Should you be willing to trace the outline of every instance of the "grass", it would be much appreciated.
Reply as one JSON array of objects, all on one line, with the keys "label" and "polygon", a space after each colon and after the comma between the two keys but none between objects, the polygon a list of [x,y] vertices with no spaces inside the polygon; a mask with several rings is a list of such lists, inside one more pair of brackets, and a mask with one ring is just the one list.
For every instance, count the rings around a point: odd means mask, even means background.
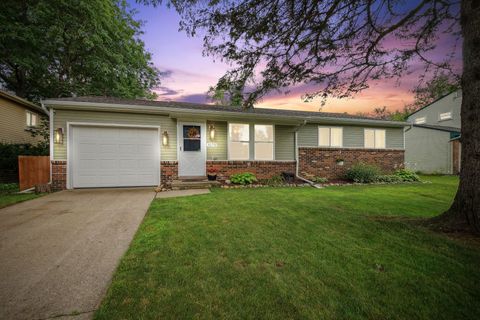
[{"label": "grass", "polygon": [[38,197],[42,195],[31,193],[19,194],[15,193],[18,192],[18,184],[0,184],[0,208],[6,207],[17,203],[33,199]]},{"label": "grass", "polygon": [[459,180],[453,177],[423,177],[432,183],[418,184],[333,187],[319,190],[311,188],[218,189],[207,195],[153,201],[145,219],[117,270],[104,301],[95,315],[95,319],[373,319],[477,319],[480,312],[480,249],[433,233],[412,223],[411,219],[432,217],[449,208]]}]

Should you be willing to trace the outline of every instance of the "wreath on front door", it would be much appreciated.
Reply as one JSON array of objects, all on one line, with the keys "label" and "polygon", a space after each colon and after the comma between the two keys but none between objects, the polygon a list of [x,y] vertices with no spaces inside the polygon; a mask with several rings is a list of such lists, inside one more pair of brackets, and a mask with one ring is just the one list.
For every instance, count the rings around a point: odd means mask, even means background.
[{"label": "wreath on front door", "polygon": [[194,127],[192,127],[188,130],[188,133],[187,134],[189,138],[199,138],[199,136],[200,134],[198,129]]}]

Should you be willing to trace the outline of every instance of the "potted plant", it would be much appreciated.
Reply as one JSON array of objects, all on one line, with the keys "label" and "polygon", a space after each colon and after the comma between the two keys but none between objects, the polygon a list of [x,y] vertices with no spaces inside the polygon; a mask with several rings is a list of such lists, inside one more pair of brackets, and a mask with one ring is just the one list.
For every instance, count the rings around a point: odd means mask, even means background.
[{"label": "potted plant", "polygon": [[344,159],[340,159],[342,158],[338,159],[337,158],[336,163],[337,165],[342,166],[344,165]]},{"label": "potted plant", "polygon": [[207,171],[207,177],[209,181],[215,181],[217,178],[218,169],[214,168],[209,168]]}]

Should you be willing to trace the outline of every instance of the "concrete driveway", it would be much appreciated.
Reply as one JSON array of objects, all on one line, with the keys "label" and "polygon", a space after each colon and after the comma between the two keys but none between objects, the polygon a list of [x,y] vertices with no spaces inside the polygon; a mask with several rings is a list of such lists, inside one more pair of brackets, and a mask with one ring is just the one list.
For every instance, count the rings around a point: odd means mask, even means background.
[{"label": "concrete driveway", "polygon": [[77,314],[76,318],[90,318],[106,292],[113,273],[120,259],[128,247],[154,196],[152,189],[95,189],[87,190],[63,191],[9,207],[0,209],[0,319],[45,319]]}]

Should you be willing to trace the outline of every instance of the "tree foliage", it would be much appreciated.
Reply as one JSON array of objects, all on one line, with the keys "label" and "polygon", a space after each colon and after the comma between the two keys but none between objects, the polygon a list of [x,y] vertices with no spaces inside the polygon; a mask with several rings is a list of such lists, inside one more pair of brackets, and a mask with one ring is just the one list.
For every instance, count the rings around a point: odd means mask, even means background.
[{"label": "tree foliage", "polygon": [[[270,91],[287,88],[299,84],[316,84],[315,89],[305,94],[306,99],[321,96],[347,97],[368,87],[368,80],[400,77],[407,70],[414,59],[422,61],[426,66],[449,70],[450,55],[434,62],[427,53],[435,48],[437,37],[441,32],[459,36],[459,1],[427,0],[406,1],[400,0],[303,0],[251,0],[237,1],[223,0],[209,1],[187,0],[167,0],[182,16],[181,28],[191,35],[204,34],[205,53],[225,60],[234,66],[219,81],[223,88],[244,92],[244,105],[248,107]],[[143,0],[144,3],[160,4],[163,0]]]},{"label": "tree foliage", "polygon": [[423,85],[419,86],[413,90],[414,95],[414,101],[411,105],[414,111],[419,109],[428,104],[429,104],[445,95],[457,90],[460,89],[460,82],[458,78],[445,73],[441,72],[428,81]]},{"label": "tree foliage", "polygon": [[134,12],[130,11],[124,1],[104,0],[77,1],[71,0],[3,0],[0,12],[0,85],[22,97],[35,101],[43,97],[62,97],[76,95],[103,95],[132,98],[141,97],[152,97],[151,89],[158,84],[158,70],[152,65],[150,53],[146,51],[143,43],[139,38],[142,23],[134,19]]},{"label": "tree foliage", "polygon": [[441,72],[436,74],[428,81],[416,87],[412,92],[414,95],[414,102],[404,105],[403,108],[391,111],[387,106],[377,107],[371,112],[365,113],[356,113],[360,116],[366,116],[386,120],[405,121],[410,114],[444,96],[461,88],[460,87],[459,78]]}]

